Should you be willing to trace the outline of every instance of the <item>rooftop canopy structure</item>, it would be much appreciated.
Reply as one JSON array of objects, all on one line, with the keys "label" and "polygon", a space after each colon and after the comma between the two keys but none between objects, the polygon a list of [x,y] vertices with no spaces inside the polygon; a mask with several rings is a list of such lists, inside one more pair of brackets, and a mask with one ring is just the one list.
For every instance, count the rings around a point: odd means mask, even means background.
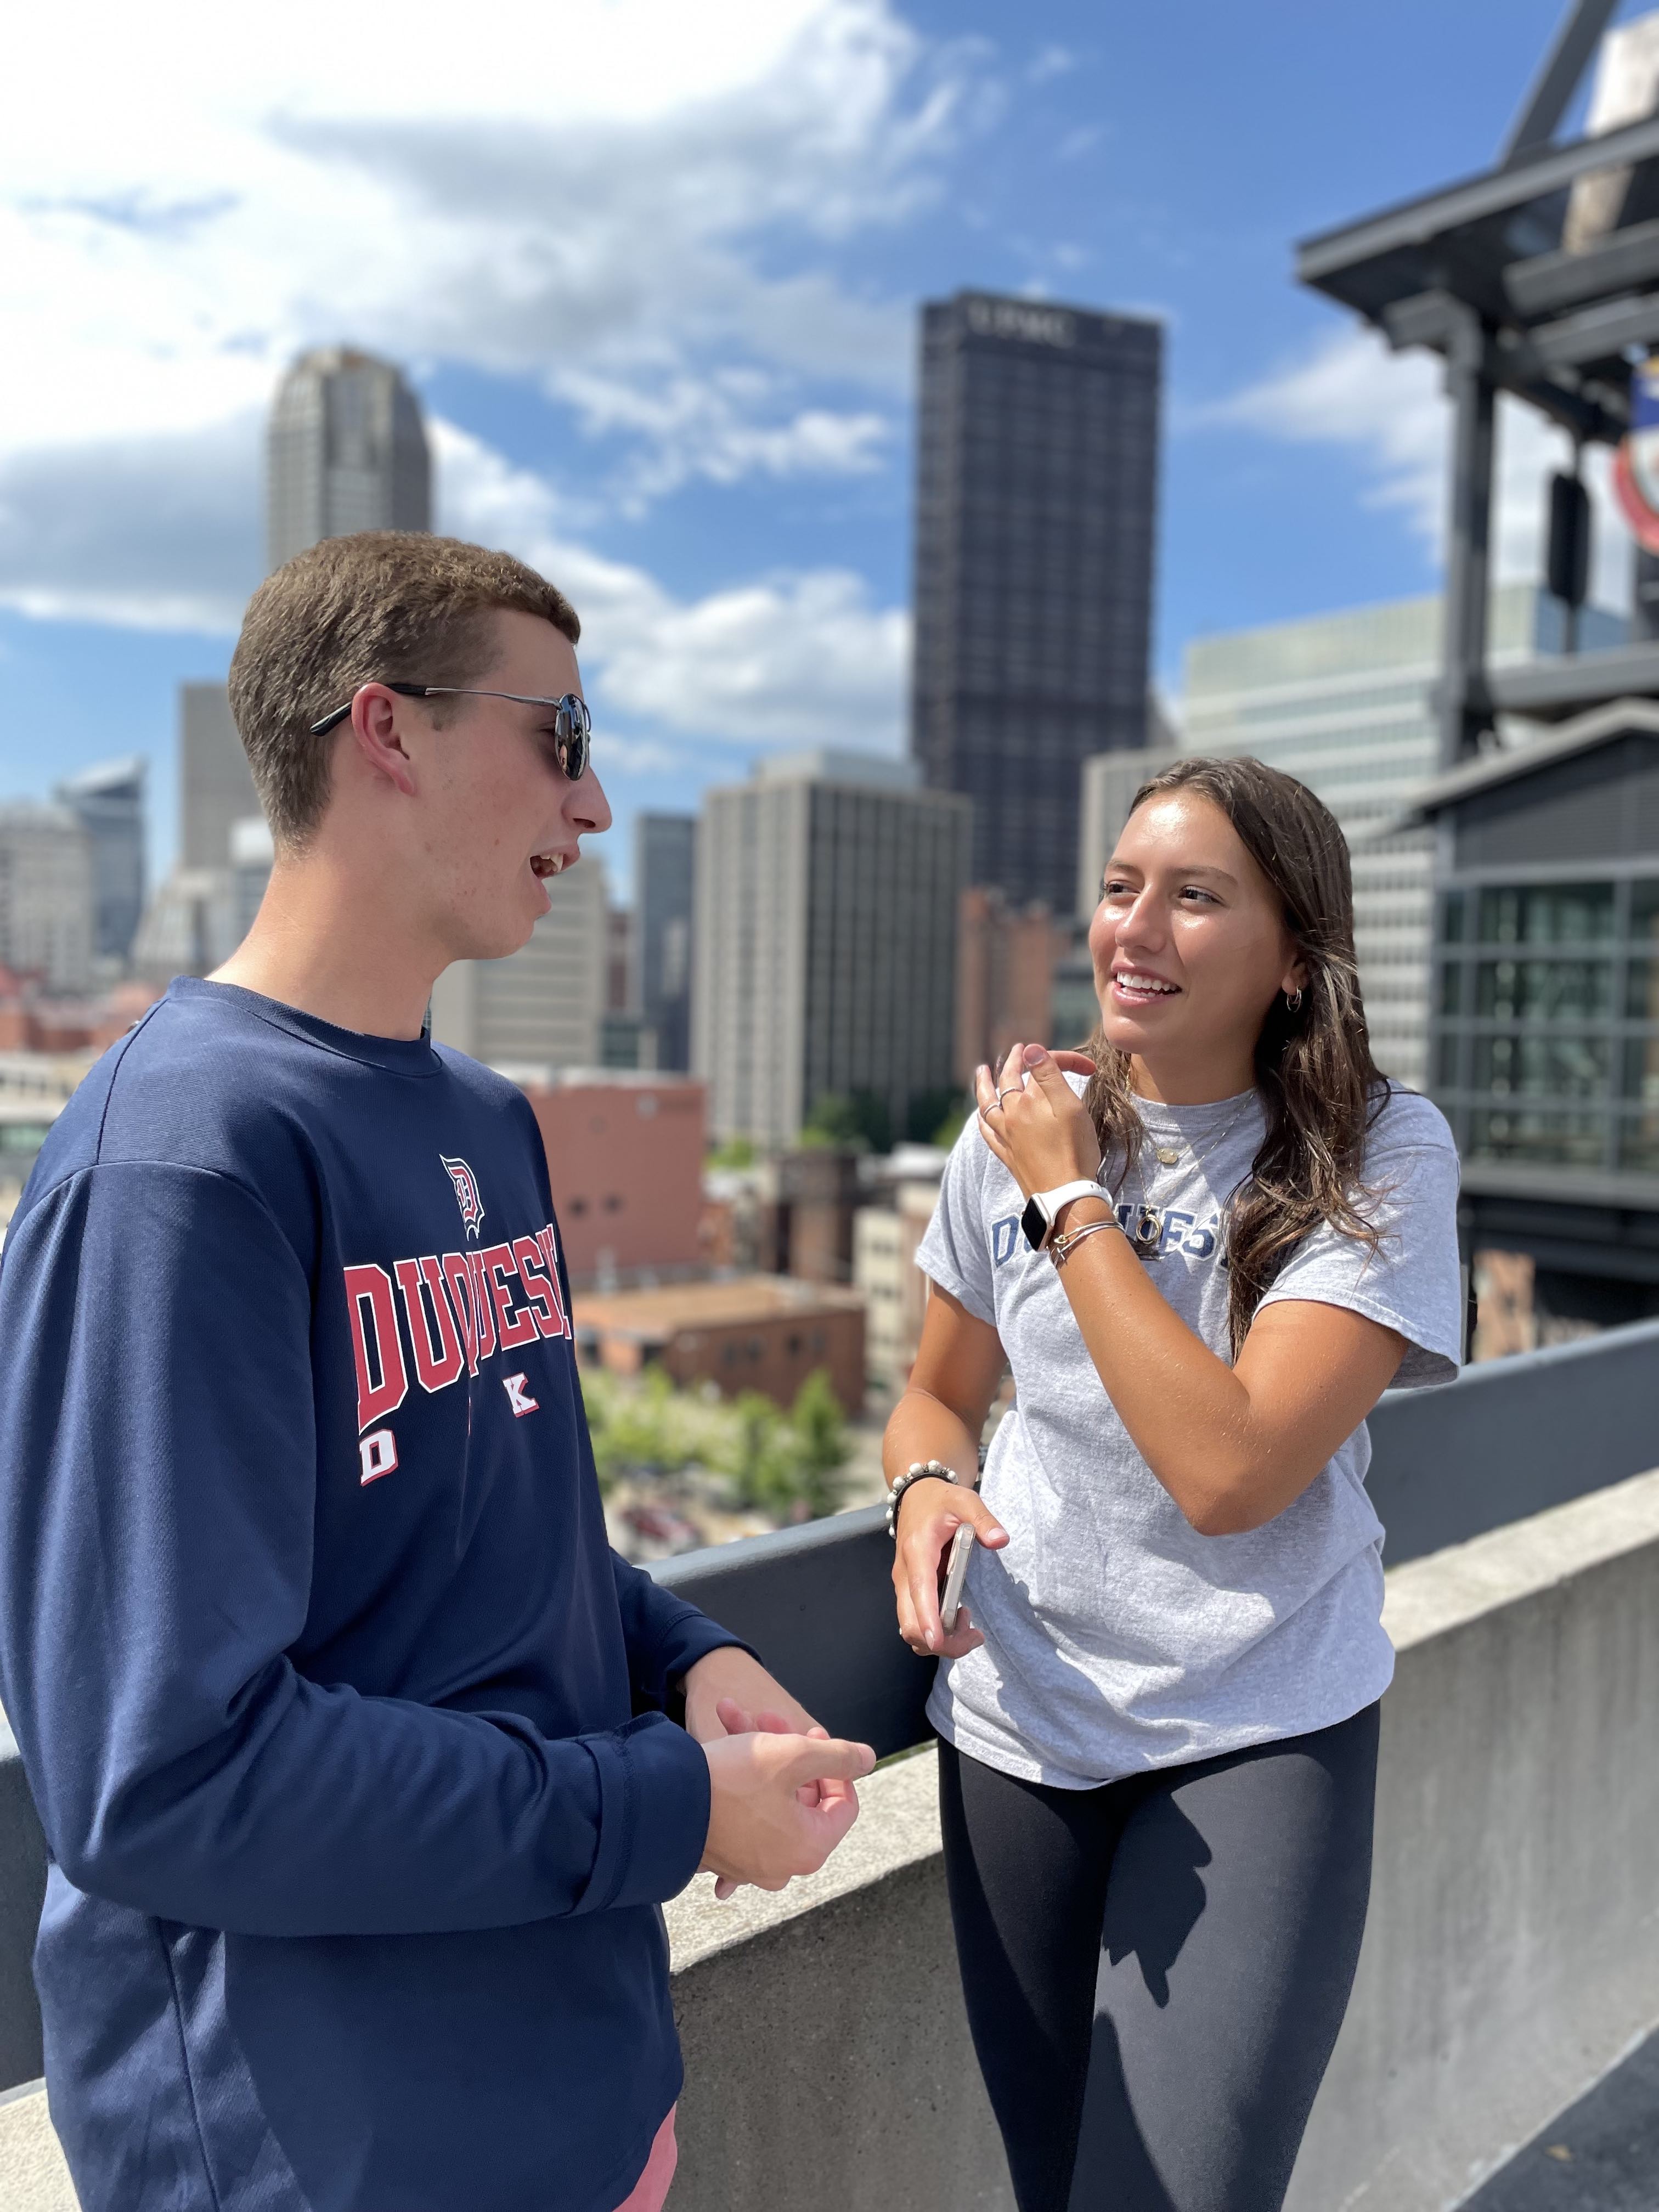
[{"label": "rooftop canopy structure", "polygon": [[[1488,564],[1497,393],[1506,391],[1561,425],[1575,443],[1620,445],[1632,425],[1632,381],[1659,337],[1659,22],[1651,17],[1605,35],[1619,0],[1574,0],[1493,167],[1483,173],[1302,242],[1297,262],[1300,280],[1357,312],[1398,349],[1422,345],[1443,356],[1455,422],[1449,493],[1440,752],[1445,768],[1482,749],[1500,712],[1557,720],[1623,696],[1659,696],[1659,640],[1494,672],[1486,663]],[[1573,605],[1583,601],[1588,550],[1588,507],[1574,469],[1552,501],[1551,586]],[[1601,49],[1588,135],[1561,144],[1554,137]]]}]

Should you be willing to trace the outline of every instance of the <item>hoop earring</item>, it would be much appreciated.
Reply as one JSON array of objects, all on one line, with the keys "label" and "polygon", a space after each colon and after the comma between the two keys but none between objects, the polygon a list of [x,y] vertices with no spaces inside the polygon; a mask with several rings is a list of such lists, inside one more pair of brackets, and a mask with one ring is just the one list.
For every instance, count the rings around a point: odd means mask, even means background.
[{"label": "hoop earring", "polygon": [[1292,993],[1288,992],[1285,994],[1287,1010],[1292,1013],[1299,1012],[1303,1005],[1304,996],[1303,989],[1299,987]]}]

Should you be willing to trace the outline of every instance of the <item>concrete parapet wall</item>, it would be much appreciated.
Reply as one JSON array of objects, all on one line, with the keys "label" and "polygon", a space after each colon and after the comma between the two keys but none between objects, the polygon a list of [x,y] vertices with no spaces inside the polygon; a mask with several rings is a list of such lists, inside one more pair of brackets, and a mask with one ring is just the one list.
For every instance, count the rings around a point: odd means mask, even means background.
[{"label": "concrete parapet wall", "polygon": [[[1353,2000],[1292,2184],[1289,2212],[1446,2212],[1659,2021],[1659,1474],[1650,1473],[1394,1570],[1385,1616],[1401,1658],[1385,1707],[1373,1906]],[[1006,2172],[973,2063],[957,1987],[939,1852],[933,1756],[922,1751],[865,1784],[865,1816],[823,1875],[773,1898],[749,1893],[717,1907],[702,1879],[667,1908],[688,2070],[673,2212],[1009,2212]],[[0,2203],[10,2212],[66,2212],[72,2202],[36,2095],[0,2103]]]},{"label": "concrete parapet wall", "polygon": [[[1386,1614],[1401,1659],[1384,1710],[1374,1899],[1354,1996],[1292,2183],[1288,2212],[1444,2212],[1599,2076],[1659,2015],[1659,1473],[1644,1476],[1394,1571]],[[875,1777],[850,1844],[816,1883],[718,1908],[701,1881],[668,1909],[688,2074],[674,2212],[888,2212],[894,2206],[1004,2212],[1012,2203],[1000,2147],[975,2071],[955,1977],[939,1860],[933,1754],[925,1752]]]},{"label": "concrete parapet wall", "polygon": [[1293,2179],[1289,2212],[1424,2212],[1455,2204],[1659,2021],[1659,1476],[1650,1473],[1402,1567],[1389,1577],[1385,1620],[1400,1653],[1396,1680],[1385,1702],[1373,1899],[1354,1998]]}]

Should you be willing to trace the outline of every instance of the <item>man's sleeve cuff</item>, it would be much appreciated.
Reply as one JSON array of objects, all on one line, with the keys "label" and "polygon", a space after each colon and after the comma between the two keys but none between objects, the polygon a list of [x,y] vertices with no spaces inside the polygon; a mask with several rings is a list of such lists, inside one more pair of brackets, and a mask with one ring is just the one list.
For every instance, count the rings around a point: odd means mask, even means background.
[{"label": "man's sleeve cuff", "polygon": [[715,1650],[730,1647],[744,1650],[760,1663],[759,1656],[745,1642],[702,1613],[694,1612],[675,1627],[665,1642],[661,1652],[661,1680],[665,1686],[682,1679],[696,1662]]},{"label": "man's sleeve cuff", "polygon": [[[582,1738],[597,1766],[600,1788],[599,1847],[580,1911],[587,1911],[662,1902],[682,1891],[697,1869],[706,1844],[710,1813],[708,1765],[702,1748],[691,1736],[659,1714],[647,1714],[613,1733]],[[716,1641],[734,1641],[720,1633]]]}]

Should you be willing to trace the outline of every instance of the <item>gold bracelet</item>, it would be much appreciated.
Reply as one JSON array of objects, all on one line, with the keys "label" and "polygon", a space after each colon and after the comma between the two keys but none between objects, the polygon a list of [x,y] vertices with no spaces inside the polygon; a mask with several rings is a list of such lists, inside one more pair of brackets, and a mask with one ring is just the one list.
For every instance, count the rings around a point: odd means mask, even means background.
[{"label": "gold bracelet", "polygon": [[1092,1236],[1110,1230],[1122,1231],[1115,1215],[1104,1219],[1088,1223],[1056,1238],[1051,1238],[1048,1249],[1056,1270],[1062,1268],[1076,1248]]}]

